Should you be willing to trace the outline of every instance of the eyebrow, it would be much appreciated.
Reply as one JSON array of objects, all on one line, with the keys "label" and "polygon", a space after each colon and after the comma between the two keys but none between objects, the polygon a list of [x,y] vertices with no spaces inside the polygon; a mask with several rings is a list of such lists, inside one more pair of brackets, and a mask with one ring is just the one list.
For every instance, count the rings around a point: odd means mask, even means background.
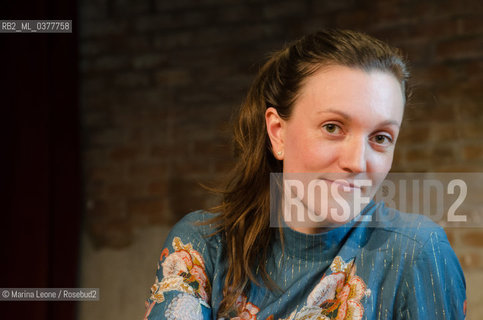
[{"label": "eyebrow", "polygon": [[[317,114],[324,113],[333,113],[337,114],[341,116],[345,119],[347,120],[351,120],[353,118],[348,114],[339,110],[332,109],[328,109],[326,110],[321,110],[316,112]],[[394,120],[386,120],[379,123],[379,126],[388,125],[394,125],[398,127],[399,129],[400,125],[398,121]]]}]

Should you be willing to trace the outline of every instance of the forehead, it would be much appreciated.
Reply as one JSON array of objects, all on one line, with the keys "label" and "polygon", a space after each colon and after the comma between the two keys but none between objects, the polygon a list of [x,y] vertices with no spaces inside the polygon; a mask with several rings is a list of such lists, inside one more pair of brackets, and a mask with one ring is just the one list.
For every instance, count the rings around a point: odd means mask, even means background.
[{"label": "forehead", "polygon": [[329,109],[336,109],[357,116],[367,116],[368,113],[382,117],[402,118],[402,113],[404,106],[404,97],[401,85],[394,75],[388,72],[376,70],[370,71],[365,71],[361,69],[335,65],[337,66],[328,66],[320,69],[305,80],[300,90],[299,95],[295,103],[295,108],[294,113],[301,113],[309,115]]}]

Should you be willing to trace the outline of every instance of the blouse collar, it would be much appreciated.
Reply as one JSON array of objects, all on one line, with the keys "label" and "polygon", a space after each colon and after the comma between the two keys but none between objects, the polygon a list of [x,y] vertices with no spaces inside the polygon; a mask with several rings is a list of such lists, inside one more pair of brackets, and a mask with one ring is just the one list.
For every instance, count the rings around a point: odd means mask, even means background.
[{"label": "blouse collar", "polygon": [[[365,217],[372,215],[376,207],[375,201],[371,200],[369,204],[363,209],[358,217],[343,225],[317,234],[305,234],[292,229],[286,225],[282,229],[284,240],[284,251],[291,256],[306,260],[311,260],[325,258],[330,259],[337,254],[341,247],[345,244],[347,239],[357,232],[361,238],[365,233],[362,225]],[[276,237],[279,242],[280,236],[279,231]]]}]

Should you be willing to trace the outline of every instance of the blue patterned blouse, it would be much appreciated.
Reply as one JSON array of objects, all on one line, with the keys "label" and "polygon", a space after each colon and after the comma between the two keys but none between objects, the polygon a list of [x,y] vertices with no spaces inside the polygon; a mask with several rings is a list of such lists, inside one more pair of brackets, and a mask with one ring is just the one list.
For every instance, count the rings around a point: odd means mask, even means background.
[{"label": "blue patterned blouse", "polygon": [[[381,203],[371,202],[361,213],[364,221],[372,220],[369,228],[368,222],[353,221],[327,232],[312,235],[300,233],[288,228],[283,228],[284,246],[283,252],[279,235],[274,240],[267,266],[270,277],[280,286],[281,291],[273,291],[252,284],[248,294],[239,297],[230,319],[291,319],[295,320],[308,319],[464,319],[466,310],[465,280],[462,270],[442,228],[423,216],[406,214],[390,210]],[[151,289],[151,295],[147,301],[145,319],[217,319],[217,313],[222,297],[226,263],[221,235],[206,237],[212,230],[207,226],[199,226],[194,223],[209,219],[213,215],[200,211],[189,214],[176,224],[167,239],[160,258],[155,282]]]}]

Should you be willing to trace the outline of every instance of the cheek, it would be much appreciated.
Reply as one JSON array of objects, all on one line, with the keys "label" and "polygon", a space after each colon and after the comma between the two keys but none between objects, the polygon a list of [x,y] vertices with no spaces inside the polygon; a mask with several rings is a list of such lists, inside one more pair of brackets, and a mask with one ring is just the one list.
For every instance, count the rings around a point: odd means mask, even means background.
[{"label": "cheek", "polygon": [[307,148],[303,140],[293,139],[296,137],[292,136],[285,141],[285,147],[283,164],[284,168],[284,172],[301,172],[305,171],[305,167],[307,158]]},{"label": "cheek", "polygon": [[338,152],[336,146],[326,143],[324,143],[316,139],[304,138],[306,139],[291,139],[286,141],[286,148],[287,148],[284,160],[284,172],[329,172],[331,169],[331,164],[335,162]]},{"label": "cheek", "polygon": [[386,153],[376,153],[372,155],[370,160],[368,161],[367,172],[387,173],[391,168],[393,160],[393,154],[394,154],[393,150]]},{"label": "cheek", "polygon": [[367,169],[367,174],[368,178],[372,180],[372,189],[371,196],[374,196],[375,192],[378,190],[382,183],[386,178],[389,171],[391,169],[393,157],[393,151],[385,154],[379,154],[373,155],[373,158],[368,162]]}]

